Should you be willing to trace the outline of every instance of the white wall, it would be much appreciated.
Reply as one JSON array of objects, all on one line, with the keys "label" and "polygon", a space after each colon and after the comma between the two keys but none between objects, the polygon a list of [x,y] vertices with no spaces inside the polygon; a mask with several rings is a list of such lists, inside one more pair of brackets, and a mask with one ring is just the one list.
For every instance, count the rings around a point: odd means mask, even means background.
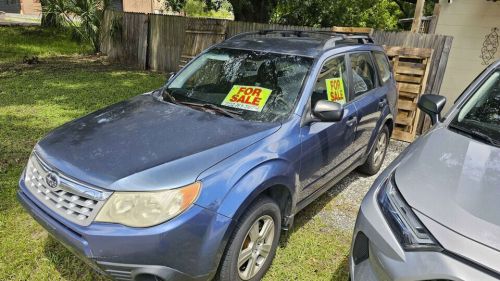
[{"label": "white wall", "polygon": [[[481,58],[481,50],[485,41],[486,36],[491,33],[492,28],[497,27],[500,36],[500,2],[495,2],[484,0],[454,0],[451,4],[446,0],[440,0],[441,10],[436,30],[436,34],[450,35],[454,38],[441,90],[441,94],[448,98],[446,111],[450,107],[453,102],[468,85],[486,66]],[[495,60],[500,59],[500,46],[498,46],[498,50],[495,55]]]}]

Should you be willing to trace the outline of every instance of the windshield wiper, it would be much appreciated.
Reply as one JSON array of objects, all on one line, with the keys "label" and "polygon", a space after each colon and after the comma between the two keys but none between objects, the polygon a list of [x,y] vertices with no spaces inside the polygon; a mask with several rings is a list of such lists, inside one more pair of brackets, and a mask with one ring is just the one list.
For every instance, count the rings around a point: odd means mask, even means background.
[{"label": "windshield wiper", "polygon": [[244,119],[240,116],[242,113],[238,111],[231,110],[225,109],[216,105],[208,103],[202,103],[184,102],[180,102],[181,104],[189,106],[203,108],[208,109],[223,115],[229,117],[236,119],[242,120]]},{"label": "windshield wiper", "polygon": [[208,109],[212,111],[223,115],[229,117],[236,119],[242,120],[244,119],[240,116],[242,112],[225,109],[216,105],[208,103],[199,103],[179,101],[170,93],[168,88],[164,87],[163,87],[159,90],[164,101],[168,101],[175,104],[180,104],[188,106],[201,108]]},{"label": "windshield wiper", "polygon": [[473,138],[484,141],[492,145],[499,146],[500,146],[500,142],[497,141],[488,135],[477,130],[471,129],[466,128],[452,123],[448,126],[460,132],[464,133],[472,138]]}]

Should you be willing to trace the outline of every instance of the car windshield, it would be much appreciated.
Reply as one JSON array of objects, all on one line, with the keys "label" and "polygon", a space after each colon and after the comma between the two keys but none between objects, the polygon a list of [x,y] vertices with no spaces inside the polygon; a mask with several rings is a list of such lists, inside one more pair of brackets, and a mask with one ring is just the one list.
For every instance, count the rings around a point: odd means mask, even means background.
[{"label": "car windshield", "polygon": [[500,70],[498,70],[489,77],[469,99],[454,118],[450,124],[451,128],[458,130],[474,138],[476,138],[493,145],[500,146]]},{"label": "car windshield", "polygon": [[223,113],[227,116],[237,116],[241,119],[264,122],[278,122],[288,117],[294,107],[312,63],[312,59],[298,56],[233,49],[217,48],[202,55],[182,70],[164,91],[163,99],[167,101],[173,97],[175,101],[198,108],[212,110],[218,113]]}]

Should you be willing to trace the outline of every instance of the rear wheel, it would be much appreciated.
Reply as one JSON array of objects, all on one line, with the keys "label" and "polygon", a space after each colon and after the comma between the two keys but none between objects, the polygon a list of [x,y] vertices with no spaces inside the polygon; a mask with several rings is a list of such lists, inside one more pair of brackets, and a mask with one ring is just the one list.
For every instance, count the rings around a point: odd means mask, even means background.
[{"label": "rear wheel", "polygon": [[359,168],[360,171],[368,175],[375,175],[380,169],[385,158],[386,153],[389,142],[389,130],[387,126],[384,126],[377,137],[374,146],[371,151],[367,158],[366,162],[361,166]]},{"label": "rear wheel", "polygon": [[261,197],[254,203],[250,207],[240,220],[230,240],[225,254],[223,258],[218,278],[219,281],[260,280],[262,278],[270,266],[275,254],[278,243],[281,224],[281,216],[279,207],[274,201],[267,197]]}]

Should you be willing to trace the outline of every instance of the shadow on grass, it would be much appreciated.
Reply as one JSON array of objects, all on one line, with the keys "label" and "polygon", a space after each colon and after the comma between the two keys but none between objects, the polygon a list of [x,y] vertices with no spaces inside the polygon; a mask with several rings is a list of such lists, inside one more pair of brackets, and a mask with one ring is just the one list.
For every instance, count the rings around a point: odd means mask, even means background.
[{"label": "shadow on grass", "polygon": [[348,256],[345,256],[342,260],[333,274],[332,273],[331,281],[348,281],[349,279],[349,265]]},{"label": "shadow on grass", "polygon": [[146,91],[154,90],[161,86],[164,81],[163,75],[128,69],[122,67],[108,66],[101,61],[83,58],[75,59],[65,58],[44,60],[40,65],[12,65],[8,67],[3,65],[5,69],[0,69],[0,76],[4,82],[4,98],[2,98],[2,106],[23,106],[39,104],[53,104],[70,110],[85,111],[93,110],[112,103],[141,94]]}]

